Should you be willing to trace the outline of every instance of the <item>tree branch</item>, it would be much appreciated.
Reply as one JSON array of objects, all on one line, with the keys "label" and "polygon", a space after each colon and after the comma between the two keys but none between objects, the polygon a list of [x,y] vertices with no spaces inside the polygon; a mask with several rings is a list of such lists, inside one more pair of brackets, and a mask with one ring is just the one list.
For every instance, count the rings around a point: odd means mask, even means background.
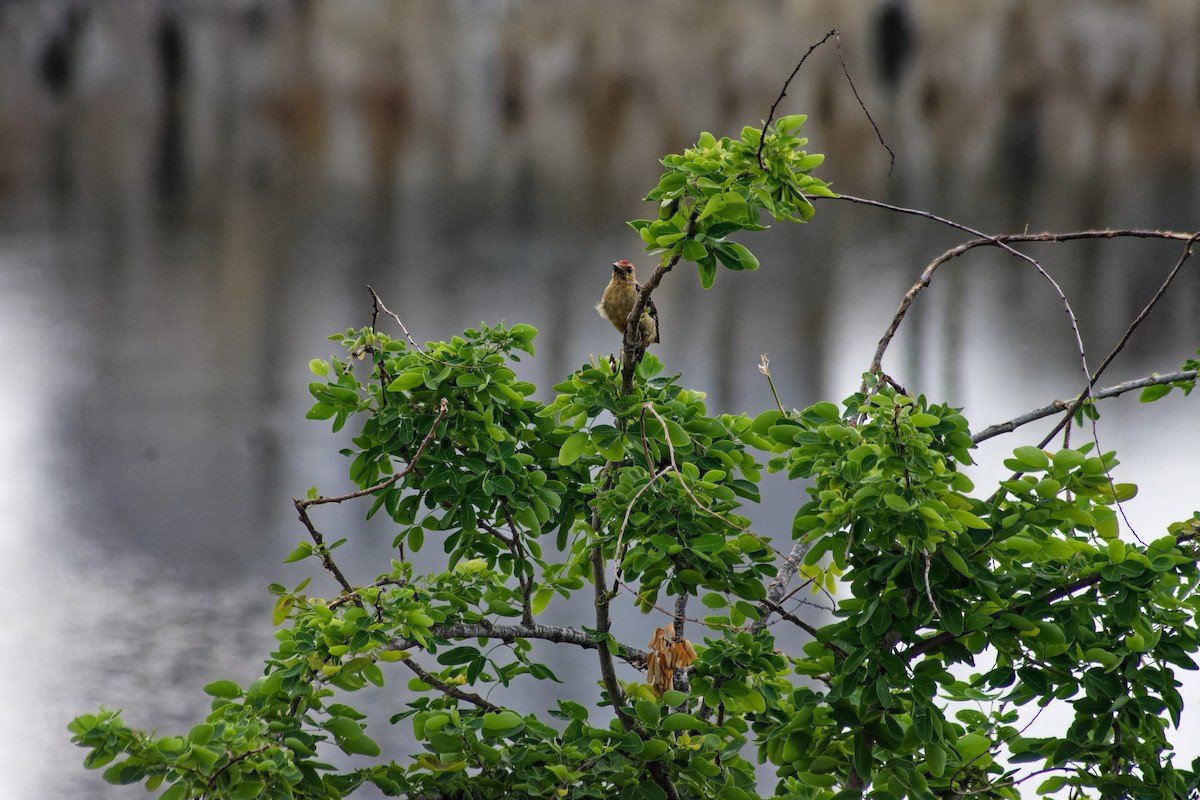
[{"label": "tree branch", "polygon": [[478,695],[473,693],[466,692],[442,681],[425,670],[412,659],[403,659],[402,663],[411,670],[424,682],[436,688],[451,697],[471,703],[488,711],[501,711],[501,707],[491,703]]},{"label": "tree branch", "polygon": [[429,430],[406,467],[388,478],[368,488],[338,496],[323,496],[302,499],[292,498],[300,520],[307,530],[315,545],[316,552],[321,556],[322,566],[342,586],[344,594],[350,595],[354,593],[354,589],[333,560],[329,549],[325,544],[323,535],[316,529],[306,510],[311,506],[332,503],[339,503],[365,496],[390,486],[403,478],[413,470],[417,462],[435,435],[438,425],[449,409],[446,398],[442,398],[439,406],[439,410]]},{"label": "tree branch", "polygon": [[427,434],[405,468],[386,479],[376,484],[358,491],[336,496],[320,496],[315,498],[293,499],[297,509],[302,511],[311,506],[332,503],[339,503],[369,495],[375,492],[390,486],[409,474],[435,435],[437,426],[448,411],[448,404],[447,399],[443,397],[440,402],[438,412]]},{"label": "tree branch", "polygon": [[[1061,412],[1070,408],[1077,408],[1082,398],[1089,396],[1085,394],[1070,401],[1055,400],[1051,404],[1032,410],[1007,421],[990,426],[972,437],[975,444],[1005,433],[1009,433],[1026,424]],[[1135,380],[1128,381],[1090,393],[1091,400],[1097,401],[1118,396],[1127,392],[1145,388],[1149,386],[1169,384],[1180,380],[1196,380],[1200,375],[1200,371],[1191,370],[1159,375],[1155,375]]]},{"label": "tree branch", "polygon": [[786,96],[788,87],[799,71],[803,64],[812,52],[831,38],[838,34],[838,29],[832,29],[818,42],[809,47],[792,72],[785,81],[779,94],[771,106],[760,136],[760,143],[755,155],[760,168],[766,173],[767,168],[762,156],[767,130],[774,118],[775,112],[779,104]]},{"label": "tree branch", "polygon": [[[449,640],[479,638],[491,639],[509,643],[519,639],[534,639],[563,644],[571,644],[584,649],[598,649],[598,642],[594,635],[573,627],[539,625],[496,625],[486,622],[475,623],[459,622],[435,626],[429,630],[432,636]],[[636,669],[644,668],[647,654],[644,650],[619,643],[616,656]],[[421,645],[415,639],[397,638],[387,644],[383,649],[392,650],[406,650]]]},{"label": "tree branch", "polygon": [[1173,268],[1155,294],[1126,330],[1117,344],[1094,373],[1090,375],[1085,390],[1073,403],[1053,430],[1045,436],[1039,447],[1045,447],[1070,421],[1074,414],[1090,394],[1091,387],[1095,385],[1101,375],[1125,346],[1132,334],[1149,315],[1179,273],[1183,265],[1192,255],[1192,247],[1200,236],[1200,231],[1188,237],[1184,249]]},{"label": "tree branch", "polygon": [[777,610],[789,583],[799,570],[806,555],[813,546],[812,542],[799,541],[794,543],[789,553],[783,557],[783,563],[773,581],[769,584],[766,598],[760,605],[764,612],[761,618],[749,626],[749,631],[753,634],[761,630],[767,625],[771,613]]},{"label": "tree branch", "polygon": [[1182,240],[1190,243],[1196,240],[1200,235],[1152,230],[1097,230],[1060,233],[1020,234],[991,236],[975,229],[923,210],[906,208],[872,200],[842,194],[832,198],[925,218],[977,237],[945,252],[927,266],[918,280],[905,295],[889,327],[880,341],[868,371],[873,374],[880,371],[883,356],[917,294],[929,285],[932,275],[942,264],[977,247],[984,246],[999,247],[1028,263],[1053,287],[1069,319],[1085,376],[1089,380],[1093,377],[1086,365],[1086,354],[1075,316],[1061,288],[1035,259],[1013,248],[1010,244],[1026,242],[1061,242],[1084,239],[1128,237]]}]

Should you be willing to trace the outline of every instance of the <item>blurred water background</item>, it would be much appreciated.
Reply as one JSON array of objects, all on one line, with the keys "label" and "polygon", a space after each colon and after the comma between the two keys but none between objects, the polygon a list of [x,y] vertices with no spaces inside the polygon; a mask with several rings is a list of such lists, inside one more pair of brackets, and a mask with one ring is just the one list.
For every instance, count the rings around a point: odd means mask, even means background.
[{"label": "blurred water background", "polygon": [[[349,487],[328,424],[308,421],[307,360],[336,352],[327,334],[370,322],[369,283],[420,340],[445,338],[485,319],[538,326],[538,356],[521,367],[542,392],[592,355],[615,351],[618,336],[591,310],[617,257],[652,265],[626,220],[655,213],[640,199],[658,178],[657,158],[690,145],[702,129],[726,136],[761,121],[801,54],[837,26],[847,67],[897,161],[893,172],[829,45],[810,57],[779,111],[809,114],[810,151],[828,156],[818,173],[843,192],[926,209],[990,232],[1146,227],[1200,229],[1200,12],[1187,0],[1075,3],[962,0],[567,2],[544,0],[144,0],[0,2],[0,338],[8,380],[0,396],[0,546],[8,611],[0,635],[7,676],[0,727],[0,797],[126,798],[142,790],[104,786],[68,742],[67,720],[100,704],[125,709],[128,722],[168,733],[187,729],[208,711],[201,685],[220,676],[250,682],[273,643],[267,583],[298,584],[308,568],[280,563],[303,535],[290,501],[314,484],[330,494]],[[656,298],[663,322],[662,360],[691,387],[708,391],[710,411],[762,411],[773,403],[755,364],[765,351],[787,406],[851,394],[901,296],[928,262],[964,237],[928,221],[828,200],[808,226],[780,225],[748,242],[764,264],[757,273],[722,273],[708,293],[686,268],[668,276]],[[907,387],[963,407],[977,429],[1080,390],[1079,360],[1059,301],[1025,264],[978,250],[944,269],[917,302],[884,367]],[[1123,456],[1118,478],[1143,485],[1125,511],[1144,539],[1200,506],[1200,413],[1177,396],[1144,408],[1130,395],[1105,406],[1100,441]],[[1181,251],[1176,243],[1097,242],[1030,248],[1068,294],[1094,367],[1157,287]],[[1175,368],[1200,345],[1200,280],[1192,263],[1102,384]],[[352,538],[341,559],[354,580],[371,580],[393,531],[360,522],[364,509],[321,509],[325,530]],[[785,538],[802,489],[773,479],[753,516],[762,531]],[[404,704],[406,675],[372,700],[384,719]],[[1041,424],[982,448],[981,461],[1040,436]],[[1192,708],[1185,723],[1193,751],[1200,722]],[[370,732],[401,745],[409,729]],[[576,654],[547,653],[563,673]],[[332,582],[318,575],[312,591],[334,594]],[[628,636],[637,645],[657,619]]]}]

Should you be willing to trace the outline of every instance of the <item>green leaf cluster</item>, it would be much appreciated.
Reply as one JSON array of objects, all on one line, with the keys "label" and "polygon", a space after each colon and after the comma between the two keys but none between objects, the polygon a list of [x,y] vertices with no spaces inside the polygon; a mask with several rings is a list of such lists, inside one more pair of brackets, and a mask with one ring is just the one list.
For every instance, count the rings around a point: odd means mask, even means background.
[{"label": "green leaf cluster", "polygon": [[762,129],[745,127],[737,140],[704,132],[693,147],[662,159],[665,170],[657,186],[645,198],[658,204],[657,220],[641,219],[628,223],[640,234],[648,252],[660,254],[664,265],[680,258],[697,265],[702,286],[707,289],[714,284],[718,264],[734,271],[758,269],[760,261],[743,245],[727,238],[736,232],[764,230],[760,217],[765,214],[778,221],[807,222],[816,213],[810,198],[835,196],[826,183],[809,173],[824,161],[824,156],[805,152],[808,140],[798,135],[806,116],[796,115],[780,118],[769,127],[764,138]]}]

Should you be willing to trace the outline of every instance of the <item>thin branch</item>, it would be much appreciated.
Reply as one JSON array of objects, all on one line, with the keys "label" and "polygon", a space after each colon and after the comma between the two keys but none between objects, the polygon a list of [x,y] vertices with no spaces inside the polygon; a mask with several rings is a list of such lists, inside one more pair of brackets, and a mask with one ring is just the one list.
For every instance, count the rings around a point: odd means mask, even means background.
[{"label": "thin branch", "polygon": [[360,595],[364,590],[374,588],[381,588],[387,586],[401,586],[406,585],[404,581],[389,577],[382,578],[367,586],[357,588],[348,593],[344,593],[328,603],[328,608],[332,609],[349,602],[357,602]]},{"label": "thin branch", "polygon": [[[1090,394],[1090,390],[1098,380],[1100,376],[1126,344],[1133,333],[1148,316],[1179,273],[1183,265],[1191,257],[1193,244],[1200,238],[1200,232],[1188,235],[1184,249],[1173,268],[1155,294],[1127,329],[1117,344],[1093,375],[1089,376],[1087,388],[1072,404],[1063,418],[1038,446],[1045,447],[1069,422],[1074,414]],[[1180,238],[1178,234],[1162,238]]]},{"label": "thin branch", "polygon": [[832,31],[835,35],[836,48],[842,69],[855,97],[868,120],[872,126],[879,142],[888,151],[890,158],[888,176],[890,178],[894,169],[895,161],[895,153],[886,143],[882,136],[878,126],[870,114],[859,94],[850,74],[841,51],[841,45],[840,36],[836,30]]},{"label": "thin branch", "polygon": [[402,663],[411,670],[424,682],[451,697],[471,703],[487,711],[501,711],[501,707],[493,704],[476,694],[464,691],[452,685],[445,683],[431,674],[411,659],[402,659]]},{"label": "thin branch", "polygon": [[[273,742],[272,744],[263,745],[239,754],[230,758],[226,764],[214,772],[208,779],[206,783],[205,793],[200,797],[207,798],[209,792],[215,788],[218,778],[231,767],[238,762],[258,753],[264,752],[276,746]],[[196,772],[192,770],[183,770],[189,772]]]},{"label": "thin branch", "polygon": [[1197,235],[1167,231],[1133,229],[1111,230],[1094,230],[1059,233],[1017,234],[989,236],[929,212],[895,206],[875,201],[840,194],[840,199],[922,217],[979,237],[961,244],[941,254],[926,267],[919,278],[904,296],[890,325],[880,341],[868,371],[873,373],[879,371],[884,353],[891,342],[917,294],[929,285],[934,272],[945,263],[975,248],[983,246],[995,246],[1003,248],[1027,261],[1033,260],[1008,246],[1013,243],[1062,242],[1090,239],[1109,239],[1125,237],[1190,241],[1195,239]]},{"label": "thin branch", "polygon": [[799,541],[794,543],[789,553],[781,558],[783,562],[774,580],[768,585],[767,596],[760,606],[764,609],[764,613],[760,619],[751,624],[749,630],[752,634],[756,633],[767,625],[771,611],[778,609],[788,585],[802,565],[805,557],[812,547],[814,542]]},{"label": "thin branch", "polygon": [[323,568],[332,575],[343,589],[344,594],[350,595],[354,594],[354,589],[333,560],[329,549],[325,544],[323,535],[318,531],[309,516],[307,509],[311,506],[332,503],[339,503],[365,496],[390,486],[403,478],[413,470],[417,462],[434,437],[438,426],[448,410],[447,398],[442,398],[437,415],[430,426],[429,430],[406,467],[383,481],[365,489],[343,495],[301,499],[292,498],[300,520],[307,530],[314,542],[316,551],[321,557]]},{"label": "thin branch", "polygon": [[612,654],[606,638],[611,629],[611,617],[609,612],[610,596],[607,589],[602,548],[598,543],[592,548],[591,557],[595,594],[595,620],[596,630],[600,637],[595,643],[600,665],[604,687],[608,693],[610,702],[618,718],[627,731],[636,728],[636,722],[624,712],[624,694],[617,679]]},{"label": "thin branch", "polygon": [[[663,476],[672,473],[678,478],[680,486],[696,508],[703,513],[713,517],[728,526],[753,537],[780,557],[784,557],[782,553],[774,547],[770,540],[755,533],[748,528],[705,506],[688,486],[687,477],[678,469],[674,447],[667,436],[666,445],[668,449],[669,463],[659,470],[653,473],[649,481],[640,488],[629,501],[618,530],[615,550],[614,569],[614,580],[618,583],[622,583],[623,542],[625,533],[634,508],[637,502],[646,491]],[[667,423],[651,403],[645,403],[642,410],[643,447],[646,447],[644,432],[644,415],[647,410],[657,419],[666,436]],[[646,459],[650,461],[649,452]]]},{"label": "thin branch", "polygon": [[769,361],[765,353],[760,356],[759,370],[767,379],[775,401],[781,414],[786,416],[786,412],[782,404],[771,374],[769,370]]},{"label": "thin branch", "polygon": [[797,74],[806,60],[813,51],[823,44],[830,38],[838,35],[838,29],[832,29],[818,42],[809,47],[809,48],[784,83],[778,96],[771,106],[760,136],[760,143],[756,153],[756,159],[761,169],[765,172],[767,168],[763,160],[762,155],[767,129],[774,118],[774,114],[780,102],[786,97],[788,87]]},{"label": "thin branch", "polygon": [[933,596],[930,581],[931,554],[928,552],[923,553],[924,559],[924,579],[926,596],[933,610],[940,619],[942,615]]},{"label": "thin branch", "polygon": [[393,312],[386,307],[376,291],[370,285],[366,285],[373,299],[373,310],[371,327],[375,330],[377,317],[380,310],[390,316],[399,326],[412,346],[418,351],[422,351],[422,347],[416,342],[398,315]]},{"label": "thin branch", "polygon": [[[783,619],[797,626],[813,637],[814,640],[818,639],[819,633],[818,629],[798,617],[781,606],[768,599],[763,601],[764,605]],[[838,646],[829,641],[822,645],[843,660],[849,655]]]},{"label": "thin branch", "polygon": [[309,517],[306,506],[301,505],[301,501],[294,499],[300,520],[307,530],[314,543],[316,552],[320,555],[322,566],[337,582],[342,588],[343,594],[357,597],[352,586],[332,558],[331,552],[325,544],[323,535],[317,530]]},{"label": "thin branch", "polygon": [[515,561],[514,566],[517,571],[517,580],[521,587],[522,605],[522,623],[526,625],[533,625],[532,596],[534,582],[531,569],[527,574],[523,566],[528,564],[525,549],[515,522],[506,505],[502,502],[503,511],[512,536],[512,550]]},{"label": "thin branch", "polygon": [[[989,235],[970,227],[922,210],[907,208],[847,195],[838,195],[839,199],[925,218],[981,238],[980,244],[997,246],[1031,265],[1044,280],[1049,283],[1057,295],[1066,314],[1074,337],[1083,375],[1090,379],[1090,371],[1087,364],[1086,352],[1076,317],[1062,289],[1036,259],[1011,247],[1008,242],[1022,240],[1011,237]],[[873,374],[879,370],[883,354],[899,326],[900,322],[916,294],[928,284],[933,272],[939,265],[970,248],[961,246],[946,253],[930,265],[902,301],[901,308],[888,331],[880,342],[869,371]],[[867,389],[864,381],[862,392]]]},{"label": "thin branch", "polygon": [[[1085,394],[1070,401],[1055,400],[1048,405],[1032,410],[1007,421],[993,425],[973,435],[973,442],[977,444],[999,435],[1009,433],[1026,424],[1064,411],[1075,406]],[[1200,371],[1190,370],[1160,375],[1154,375],[1125,382],[1091,393],[1091,400],[1096,401],[1112,398],[1128,392],[1156,385],[1163,385],[1186,380],[1195,380],[1200,377]]]},{"label": "thin branch", "polygon": [[[578,628],[543,625],[494,625],[488,622],[469,623],[459,622],[434,626],[430,631],[431,636],[449,640],[478,638],[495,640],[508,644],[520,639],[533,639],[572,645],[585,649],[598,649],[597,637]],[[635,668],[643,668],[648,654],[642,649],[618,643],[619,650],[614,655]],[[399,651],[422,646],[416,639],[397,638],[386,644],[383,649]]]},{"label": "thin branch", "polygon": [[434,437],[438,425],[448,411],[448,403],[446,398],[441,398],[438,412],[427,434],[405,468],[380,482],[364,489],[337,496],[321,496],[314,498],[294,499],[295,504],[300,511],[311,506],[332,503],[341,503],[346,501],[363,497],[390,486],[408,475],[414,468],[417,462]]}]

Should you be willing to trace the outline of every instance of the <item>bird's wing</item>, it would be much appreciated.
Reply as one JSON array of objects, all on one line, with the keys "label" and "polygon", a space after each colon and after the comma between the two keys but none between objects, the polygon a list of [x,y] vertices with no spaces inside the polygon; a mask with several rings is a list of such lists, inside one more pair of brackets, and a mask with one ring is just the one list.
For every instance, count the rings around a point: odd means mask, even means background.
[{"label": "bird's wing", "polygon": [[661,326],[656,306],[652,297],[648,297],[646,306],[648,313],[655,323],[655,336],[654,343],[661,343]]}]

